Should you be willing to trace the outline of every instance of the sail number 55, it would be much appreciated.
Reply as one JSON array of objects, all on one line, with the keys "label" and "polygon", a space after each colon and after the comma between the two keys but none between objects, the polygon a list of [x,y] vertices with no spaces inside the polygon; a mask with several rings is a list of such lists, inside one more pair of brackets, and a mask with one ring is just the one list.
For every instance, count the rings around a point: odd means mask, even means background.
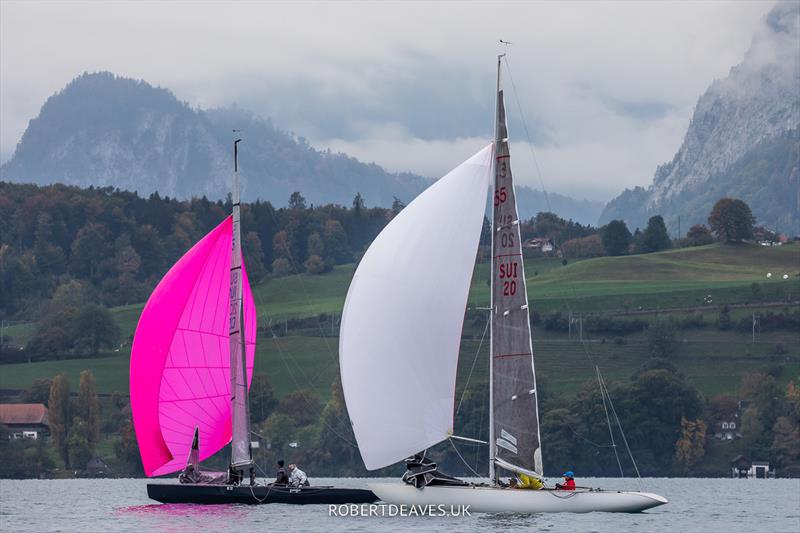
[{"label": "sail number 55", "polygon": [[494,206],[498,206],[503,203],[507,200],[507,194],[506,187],[501,187],[495,190],[494,201]]}]

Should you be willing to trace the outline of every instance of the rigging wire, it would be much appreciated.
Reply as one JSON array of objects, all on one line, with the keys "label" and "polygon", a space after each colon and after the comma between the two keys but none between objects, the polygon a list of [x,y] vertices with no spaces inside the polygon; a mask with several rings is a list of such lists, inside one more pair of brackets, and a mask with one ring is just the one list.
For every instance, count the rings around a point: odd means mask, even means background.
[{"label": "rigging wire", "polygon": [[450,437],[448,440],[453,448],[457,455],[468,469],[477,477],[483,477],[475,470],[471,466],[461,454],[453,441]]},{"label": "rigging wire", "polygon": [[[300,385],[291,369],[291,368],[287,361],[285,353],[278,340],[278,336],[273,334],[273,339],[278,349],[279,354],[292,380],[299,390]],[[357,445],[339,433],[320,416],[322,411],[317,412],[318,418],[328,430],[344,442],[353,448],[358,449]],[[313,407],[308,400],[304,398],[309,408],[313,409]],[[339,418],[340,422],[341,418]]]},{"label": "rigging wire", "polygon": [[595,367],[601,392],[601,397],[605,414],[606,416],[608,427],[614,453],[620,472],[620,476],[624,478],[624,473],[615,442],[613,431],[606,401],[606,396],[604,392],[604,387],[598,365]]},{"label": "rigging wire", "polygon": [[508,53],[503,57],[512,87],[515,101],[516,102],[520,118],[527,138],[527,142],[534,164],[542,191],[544,195],[549,213],[553,211],[550,203],[549,195],[544,185],[541,171],[533,149],[533,145],[525,117],[523,113],[515,83],[514,82],[513,77],[508,59]]},{"label": "rigging wire", "polygon": [[596,366],[601,385],[605,390],[605,394],[608,399],[609,405],[619,428],[621,436],[636,473],[640,489],[643,489],[642,484],[642,479],[637,465],[630,448],[618,416],[614,407],[613,402],[600,372],[599,367]]},{"label": "rigging wire", "polygon": [[489,320],[487,320],[486,324],[477,349],[465,384],[456,410],[455,412],[455,416],[458,416],[465,396],[469,386],[478,357],[481,351],[482,346],[487,332],[489,327]]},{"label": "rigging wire", "polygon": [[[331,348],[326,333],[319,320],[319,315],[311,302],[308,291],[300,273],[294,276],[299,280],[306,303],[316,318],[316,324],[329,355],[332,355],[335,360],[336,355]],[[286,352],[282,346],[278,336],[273,332],[272,337],[281,359],[295,386],[299,391],[302,387],[287,360]],[[321,418],[322,409],[316,408],[309,402],[307,398],[303,398],[307,406],[310,410],[314,411],[318,418],[329,431],[349,446],[353,448],[357,449],[357,445],[342,435]],[[298,266],[287,244],[286,249],[286,253],[291,265],[295,272],[299,272]],[[275,226],[278,227],[278,220],[273,206],[268,203],[268,210]],[[306,386],[314,380],[309,380],[302,368],[298,367],[297,371],[301,373],[306,380]],[[272,321],[268,313],[264,313],[265,318],[271,332],[272,330]],[[317,375],[323,374],[321,368]],[[339,421],[343,421],[341,417],[338,417]],[[259,299],[254,294],[254,299]]]}]

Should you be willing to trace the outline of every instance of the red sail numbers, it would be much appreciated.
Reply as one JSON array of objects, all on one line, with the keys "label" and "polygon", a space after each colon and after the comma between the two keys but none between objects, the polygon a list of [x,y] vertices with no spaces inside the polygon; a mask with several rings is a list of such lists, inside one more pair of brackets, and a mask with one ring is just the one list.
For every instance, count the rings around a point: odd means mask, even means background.
[{"label": "red sail numbers", "polygon": [[517,283],[516,279],[519,277],[520,267],[518,259],[508,259],[500,257],[497,266],[498,277],[502,283],[502,296],[512,296],[516,294],[517,287]]}]

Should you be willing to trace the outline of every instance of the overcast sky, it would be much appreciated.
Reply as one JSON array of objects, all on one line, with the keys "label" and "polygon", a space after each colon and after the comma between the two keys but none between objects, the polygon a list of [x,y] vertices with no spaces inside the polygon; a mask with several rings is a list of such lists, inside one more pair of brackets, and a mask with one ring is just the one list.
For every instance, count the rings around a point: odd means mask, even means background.
[{"label": "overcast sky", "polygon": [[[680,145],[696,101],[714,79],[723,77],[740,61],[773,2],[623,2],[513,3],[453,2],[429,3],[104,2],[20,2],[0,0],[0,159],[9,159],[29,120],[37,115],[44,100],[84,71],[106,70],[171,89],[179,99],[201,108],[235,104],[273,118],[277,126],[308,138],[318,148],[330,147],[396,171],[407,170],[438,177],[491,140],[495,60],[501,38],[512,42],[508,57],[520,105],[547,190],[606,201],[626,187],[650,184],[656,165],[670,160]],[[513,89],[505,73],[515,172],[519,181],[539,187]]]}]

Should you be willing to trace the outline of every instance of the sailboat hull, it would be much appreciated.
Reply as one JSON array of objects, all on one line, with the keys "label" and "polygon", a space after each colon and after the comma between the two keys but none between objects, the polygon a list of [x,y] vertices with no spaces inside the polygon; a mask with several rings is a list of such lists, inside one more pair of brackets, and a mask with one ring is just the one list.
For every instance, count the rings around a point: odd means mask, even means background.
[{"label": "sailboat hull", "polygon": [[380,484],[376,483],[367,485],[383,502],[400,505],[416,505],[420,506],[435,505],[453,506],[468,505],[470,513],[529,513],[562,512],[584,513],[591,512],[640,512],[669,502],[666,498],[653,493],[580,489],[573,491],[506,489],[485,486],[447,487],[430,486],[419,489],[403,484]]},{"label": "sailboat hull", "polygon": [[326,504],[358,504],[376,502],[377,498],[371,490],[327,487],[253,486],[243,486],[200,484],[162,484],[152,483],[147,485],[148,497],[162,503],[219,504],[259,504],[278,503],[303,505]]}]

